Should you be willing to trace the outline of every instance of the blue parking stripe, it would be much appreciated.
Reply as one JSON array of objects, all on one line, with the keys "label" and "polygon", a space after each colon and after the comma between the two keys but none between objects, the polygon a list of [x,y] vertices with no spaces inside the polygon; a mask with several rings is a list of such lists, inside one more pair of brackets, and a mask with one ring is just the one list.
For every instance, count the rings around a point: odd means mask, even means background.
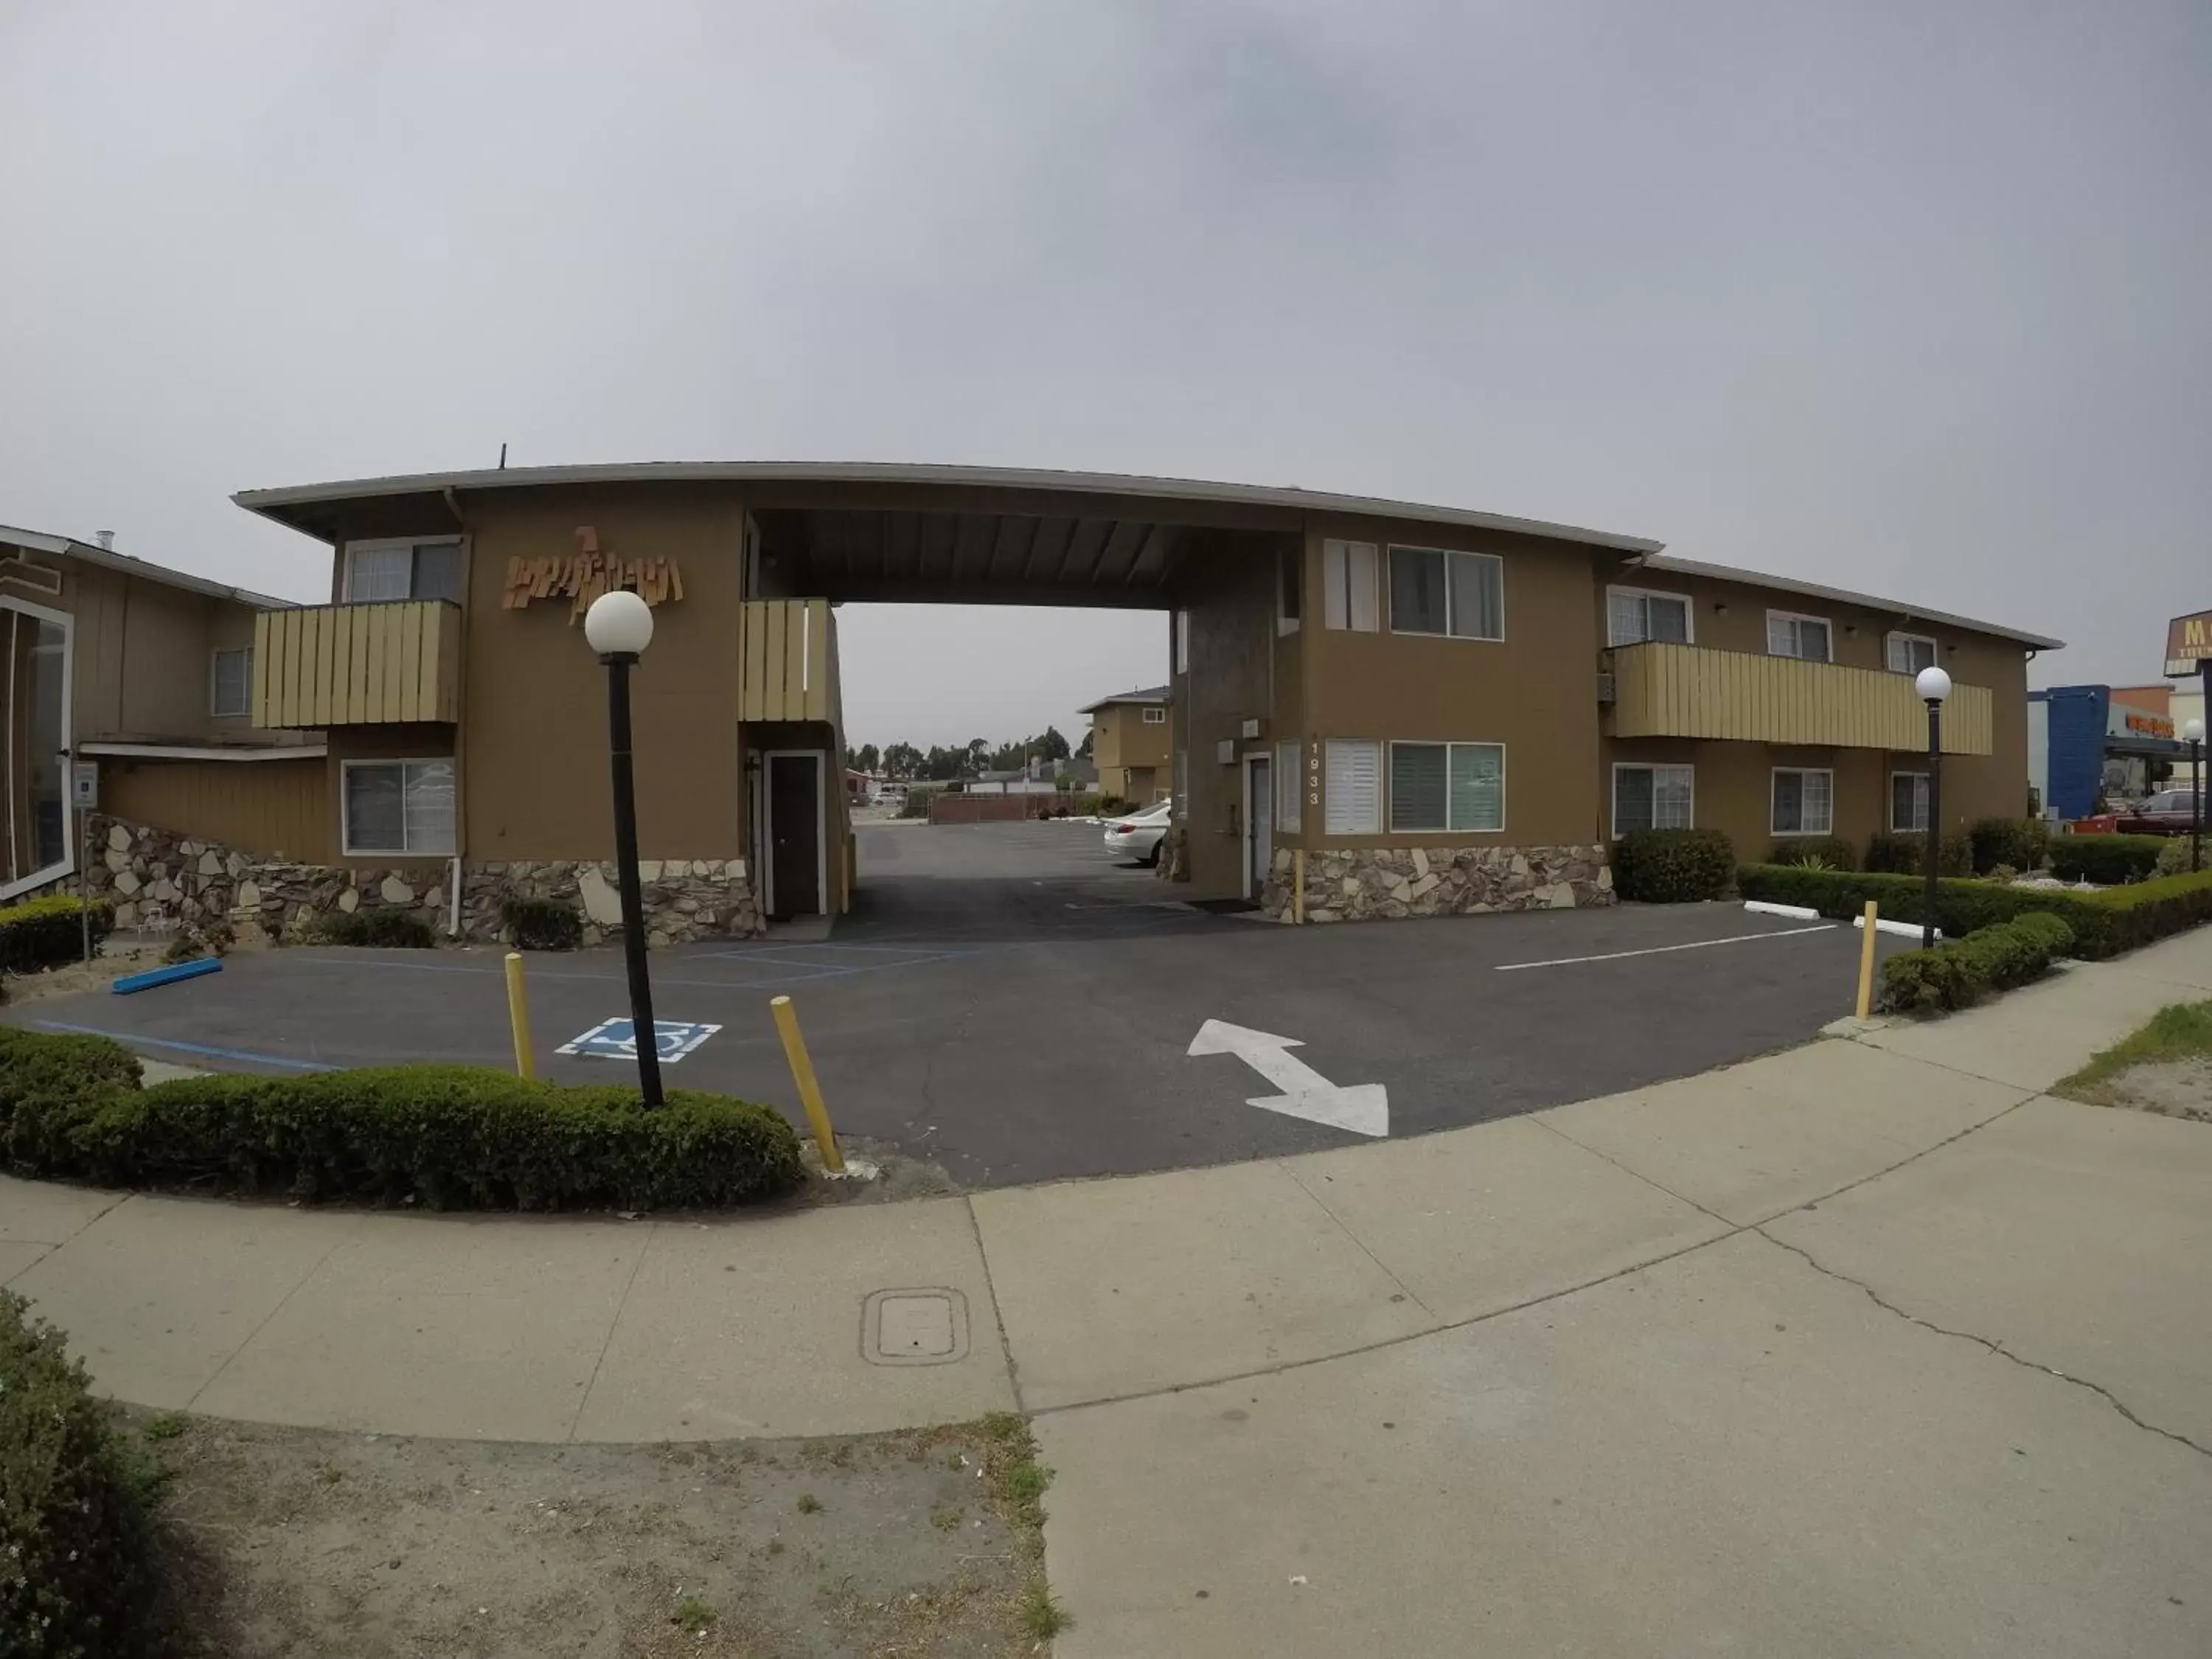
[{"label": "blue parking stripe", "polygon": [[141,1034],[46,1020],[31,1022],[41,1029],[64,1033],[100,1036],[129,1045],[142,1045],[172,1049],[203,1056],[308,1072],[328,1072],[342,1069],[334,1065],[176,1040],[158,1038]]}]

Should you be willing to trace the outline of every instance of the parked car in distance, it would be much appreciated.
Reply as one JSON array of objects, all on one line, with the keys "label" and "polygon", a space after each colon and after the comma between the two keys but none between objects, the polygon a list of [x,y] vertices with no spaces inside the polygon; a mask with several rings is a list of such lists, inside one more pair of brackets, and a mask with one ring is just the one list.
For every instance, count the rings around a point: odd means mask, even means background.
[{"label": "parked car in distance", "polygon": [[1162,801],[1141,812],[1118,816],[1107,820],[1103,842],[1109,854],[1134,860],[1146,866],[1157,866],[1172,813],[1172,801]]},{"label": "parked car in distance", "polygon": [[2184,836],[2189,834],[2192,821],[2192,793],[2187,788],[2163,790],[2148,798],[2141,805],[2116,814],[2116,827],[2119,833]]}]

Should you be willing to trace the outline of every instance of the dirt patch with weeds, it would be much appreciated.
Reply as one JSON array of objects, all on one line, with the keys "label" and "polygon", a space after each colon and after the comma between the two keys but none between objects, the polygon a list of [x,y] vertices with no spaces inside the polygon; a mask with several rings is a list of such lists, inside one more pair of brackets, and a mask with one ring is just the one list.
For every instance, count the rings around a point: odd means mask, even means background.
[{"label": "dirt patch with weeds", "polygon": [[1065,1618],[1042,1579],[1041,1496],[1049,1480],[1021,1419],[854,1438],[624,1446],[533,1446],[306,1431],[131,1412],[125,1425],[168,1470],[162,1515],[185,1645],[233,1659],[313,1653],[331,1659],[411,1659],[424,1654],[491,1659],[985,1659],[1044,1653]]},{"label": "dirt patch with weeds", "polygon": [[2121,1106],[2212,1124],[2212,1059],[2191,1059],[2147,1061],[2130,1066],[2095,1085],[2095,1097],[2100,1103]]}]

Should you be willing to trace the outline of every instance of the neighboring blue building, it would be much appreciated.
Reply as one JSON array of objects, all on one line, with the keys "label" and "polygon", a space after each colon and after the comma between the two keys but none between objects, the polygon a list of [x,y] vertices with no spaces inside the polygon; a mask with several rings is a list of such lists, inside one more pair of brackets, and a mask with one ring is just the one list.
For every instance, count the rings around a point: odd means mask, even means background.
[{"label": "neighboring blue building", "polygon": [[2098,793],[2139,794],[2148,792],[2149,761],[2187,762],[2187,746],[2175,740],[2171,718],[2113,701],[2110,686],[2081,684],[2028,693],[2029,780],[2045,817],[2070,821],[2093,816]]}]

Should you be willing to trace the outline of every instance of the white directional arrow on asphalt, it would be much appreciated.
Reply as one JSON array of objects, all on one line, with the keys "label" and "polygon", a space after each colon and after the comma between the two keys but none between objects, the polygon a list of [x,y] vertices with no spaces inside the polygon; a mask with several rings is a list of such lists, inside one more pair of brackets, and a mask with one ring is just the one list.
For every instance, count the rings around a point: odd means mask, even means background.
[{"label": "white directional arrow on asphalt", "polygon": [[1371,1137],[1387,1136],[1389,1130],[1388,1096],[1384,1085],[1336,1085],[1286,1050],[1302,1045],[1299,1041],[1208,1018],[1201,1026],[1187,1051],[1192,1056],[1228,1054],[1237,1056],[1283,1092],[1279,1095],[1250,1098],[1248,1104],[1304,1120]]}]

